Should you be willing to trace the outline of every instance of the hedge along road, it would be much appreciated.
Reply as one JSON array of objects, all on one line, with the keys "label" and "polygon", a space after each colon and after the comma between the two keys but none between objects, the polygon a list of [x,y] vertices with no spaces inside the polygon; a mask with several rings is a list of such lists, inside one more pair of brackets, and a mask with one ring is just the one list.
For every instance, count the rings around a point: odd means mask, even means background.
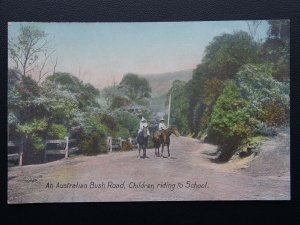
[{"label": "hedge along road", "polygon": [[[114,201],[157,201],[210,200],[283,200],[290,199],[289,146],[289,135],[284,134],[265,142],[266,151],[279,151],[278,160],[281,160],[282,164],[275,160],[260,161],[259,157],[253,160],[248,168],[242,169],[239,163],[216,164],[210,161],[207,154],[216,151],[216,146],[203,143],[191,138],[171,136],[171,144],[170,148],[171,158],[157,158],[154,154],[154,149],[147,149],[147,159],[137,159],[138,151],[120,152],[94,156],[79,156],[39,165],[32,165],[20,167],[9,167],[8,172],[8,203],[55,202],[91,202]],[[279,169],[273,166],[283,165]],[[283,153],[287,157],[280,157]],[[277,164],[272,166],[272,162]],[[251,167],[252,163],[256,167]]]}]

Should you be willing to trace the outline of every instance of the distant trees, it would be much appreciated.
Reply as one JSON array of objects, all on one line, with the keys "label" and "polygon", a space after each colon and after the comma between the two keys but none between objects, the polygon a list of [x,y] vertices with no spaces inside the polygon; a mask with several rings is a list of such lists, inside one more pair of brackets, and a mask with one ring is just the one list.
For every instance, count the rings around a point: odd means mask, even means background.
[{"label": "distant trees", "polygon": [[151,93],[151,88],[148,81],[146,79],[135,74],[125,74],[119,85],[119,88],[123,89],[126,94],[130,99],[134,101],[138,99],[145,98],[149,98]]},{"label": "distant trees", "polygon": [[46,75],[50,72],[48,71],[44,72],[45,65],[49,58],[53,54],[54,50],[49,47],[50,40],[48,38],[46,33],[42,30],[32,25],[21,25],[18,36],[14,37],[10,37],[8,44],[8,50],[9,56],[15,64],[15,69],[20,70],[23,76],[28,76],[31,71],[37,70],[38,76],[38,82]]}]

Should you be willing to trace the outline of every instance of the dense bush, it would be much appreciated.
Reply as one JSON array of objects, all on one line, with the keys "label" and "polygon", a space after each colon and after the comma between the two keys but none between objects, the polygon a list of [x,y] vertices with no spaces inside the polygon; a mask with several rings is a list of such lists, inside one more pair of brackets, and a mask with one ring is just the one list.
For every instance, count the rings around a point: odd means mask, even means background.
[{"label": "dense bush", "polygon": [[18,124],[16,130],[20,135],[21,136],[25,138],[25,142],[27,142],[27,144],[31,146],[34,151],[39,152],[43,150],[42,137],[44,136],[46,128],[47,128],[47,123],[46,119],[35,119],[32,121]]},{"label": "dense bush", "polygon": [[89,155],[90,154],[96,154],[102,152],[106,152],[106,148],[107,128],[104,124],[101,123],[101,117],[98,115],[89,115],[84,119],[83,133],[80,139],[80,150],[84,153]]},{"label": "dense bush", "polygon": [[117,96],[112,100],[111,109],[113,110],[117,108],[121,108],[121,107],[130,105],[131,102],[127,97]]},{"label": "dense bush", "polygon": [[48,138],[53,139],[64,139],[68,134],[67,129],[61,124],[57,124],[53,123],[49,128],[47,133],[48,137]]},{"label": "dense bush", "polygon": [[259,43],[255,42],[250,35],[245,32],[240,31],[232,34],[225,33],[215,37],[206,48],[202,63],[197,66],[193,72],[193,78],[187,83],[189,91],[187,96],[189,103],[187,107],[187,113],[189,116],[189,123],[190,131],[196,138],[200,134],[204,134],[208,128],[209,122],[214,106],[224,87],[224,82],[229,79],[234,79],[235,74],[240,70],[241,66],[248,63],[259,63],[262,59],[260,52],[261,47]]},{"label": "dense bush", "polygon": [[[174,125],[179,129],[181,133],[185,135],[189,133],[188,121],[188,117],[187,113],[188,103],[187,94],[188,90],[186,86],[186,82],[177,80],[175,80],[172,85],[172,87],[169,91],[167,96],[168,96],[167,100],[169,100],[170,93],[172,98],[171,110],[170,123],[170,124]],[[168,104],[168,102],[165,103]]]},{"label": "dense bush", "polygon": [[[288,89],[284,83],[279,82],[272,78],[272,68],[268,65],[253,65],[249,64],[242,67],[240,71],[236,74],[236,79],[225,83],[225,87],[221,95],[218,99],[214,107],[211,118],[209,127],[207,140],[223,145],[226,143],[237,146],[243,141],[256,135],[263,135],[272,134],[272,130],[269,126],[279,125],[285,121],[289,115],[289,100]],[[223,148],[223,151],[230,151],[234,150],[231,145],[231,149],[227,148]]]},{"label": "dense bush", "polygon": [[241,139],[250,135],[251,130],[249,126],[251,116],[247,106],[248,103],[241,97],[240,92],[238,88],[233,81],[229,81],[226,85],[221,96],[219,97],[217,102],[214,108],[211,119],[210,124],[209,136],[213,136],[218,139],[216,140],[219,144],[229,139]]},{"label": "dense bush", "polygon": [[[132,114],[128,112],[124,111],[115,111],[117,112],[113,112],[111,115],[114,119],[119,125],[122,130],[122,127],[127,129],[131,137],[135,137],[139,128],[139,118]],[[124,134],[128,135],[125,133],[124,133]],[[124,129],[123,130],[124,132]]]}]

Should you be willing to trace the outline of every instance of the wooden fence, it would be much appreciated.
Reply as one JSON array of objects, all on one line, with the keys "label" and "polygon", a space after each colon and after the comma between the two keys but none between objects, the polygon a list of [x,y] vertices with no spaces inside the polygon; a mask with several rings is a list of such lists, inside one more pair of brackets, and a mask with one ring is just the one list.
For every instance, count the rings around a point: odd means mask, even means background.
[{"label": "wooden fence", "polygon": [[15,143],[11,141],[8,141],[8,161],[17,161],[18,159],[18,165],[21,166],[22,166],[23,162],[23,139],[21,139],[21,143],[19,147],[16,143]]},{"label": "wooden fence", "polygon": [[44,162],[47,162],[47,159],[48,155],[65,155],[65,158],[68,158],[69,154],[73,153],[79,150],[80,149],[76,146],[77,144],[77,140],[75,139],[69,139],[69,137],[64,138],[66,139],[60,140],[47,140],[45,144],[44,155]]},{"label": "wooden fence", "polygon": [[[46,140],[44,147],[44,162],[47,162],[47,159],[49,155],[65,155],[65,158],[68,158],[69,154],[71,154],[79,150],[77,146],[77,140],[75,139],[69,139],[69,137],[64,138],[66,139],[58,140]],[[131,138],[125,139],[118,137],[119,138],[108,137],[107,140],[107,148],[110,153],[114,150],[132,150],[133,148],[137,148],[137,144],[136,140]],[[19,162],[19,166],[22,166],[23,162],[23,139],[21,139],[21,141],[19,145],[16,144],[10,141],[8,143],[8,148],[13,149],[13,148],[18,150],[10,151],[8,153],[8,161],[14,161],[18,160]]]},{"label": "wooden fence", "polygon": [[114,150],[131,150],[137,146],[136,144],[136,140],[131,138],[125,139],[124,139],[120,137],[116,138],[110,137],[107,138],[107,143],[108,151],[111,152]]}]

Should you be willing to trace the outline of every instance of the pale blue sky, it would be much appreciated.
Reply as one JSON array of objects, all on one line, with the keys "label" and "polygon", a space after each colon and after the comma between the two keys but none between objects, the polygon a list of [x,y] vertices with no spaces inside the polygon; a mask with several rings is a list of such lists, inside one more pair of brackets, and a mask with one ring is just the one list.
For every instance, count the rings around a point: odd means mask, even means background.
[{"label": "pale blue sky", "polygon": [[[57,67],[57,71],[68,72],[80,77],[84,82],[89,82],[99,88],[112,84],[114,79],[117,83],[121,80],[123,75],[129,72],[140,74],[153,74],[158,73],[173,72],[181,70],[194,69],[201,61],[205,48],[214,37],[223,33],[230,33],[241,30],[248,31],[247,25],[245,21],[218,21],[213,22],[147,22],[142,23],[138,22],[132,23],[31,23],[44,30],[53,39],[52,44],[56,50],[55,55],[57,55],[59,60]],[[21,23],[10,23],[8,30],[10,36],[16,35]],[[259,32],[260,38],[265,38],[267,33],[268,25],[265,20],[259,28]]]}]

